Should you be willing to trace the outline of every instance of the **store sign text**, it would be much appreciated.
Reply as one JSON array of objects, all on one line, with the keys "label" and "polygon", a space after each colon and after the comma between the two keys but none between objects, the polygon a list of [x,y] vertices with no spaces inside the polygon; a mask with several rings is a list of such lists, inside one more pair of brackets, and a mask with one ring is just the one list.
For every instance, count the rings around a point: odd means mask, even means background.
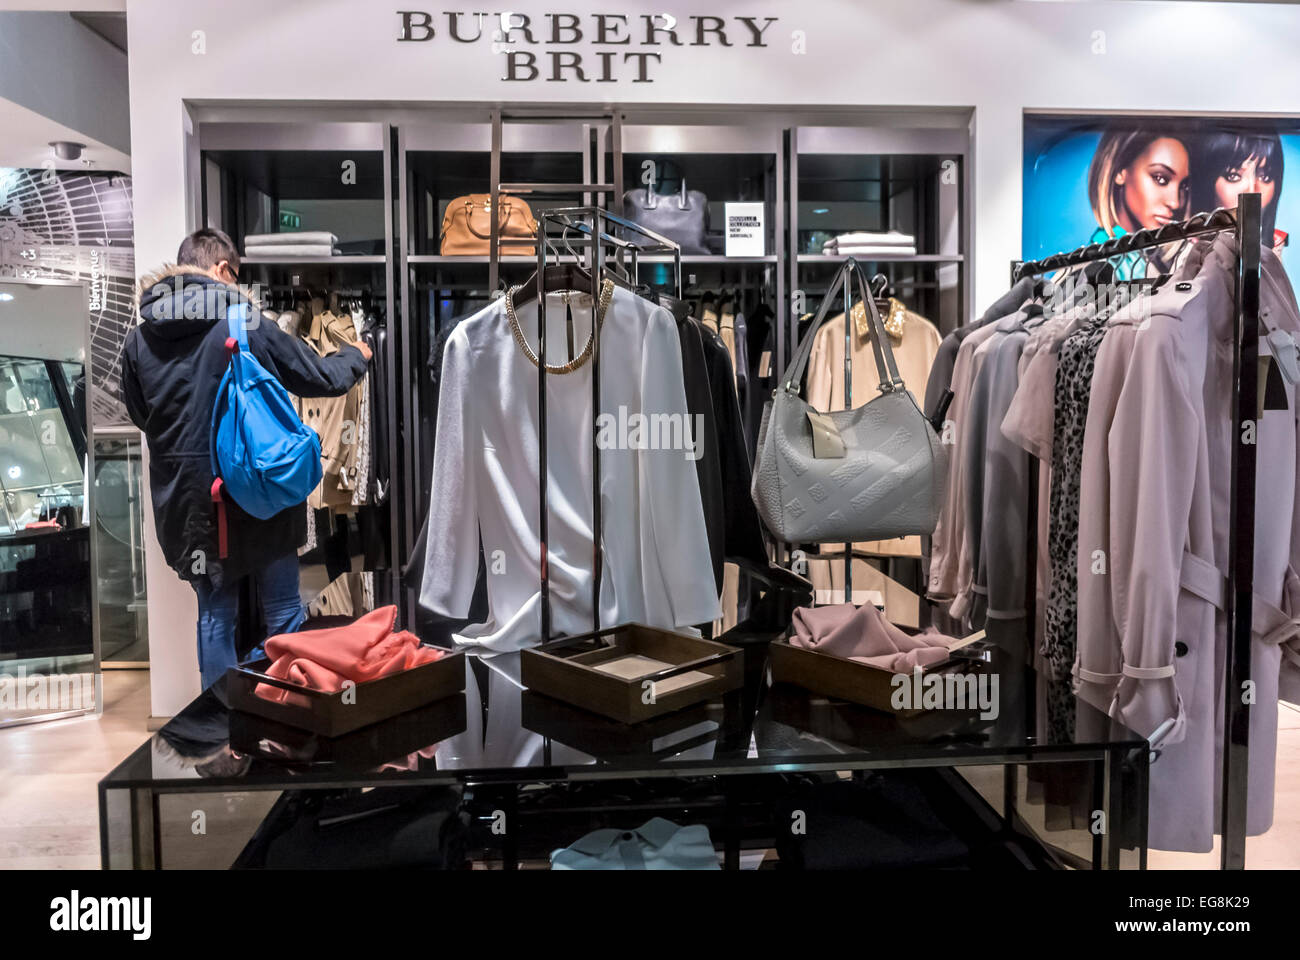
[{"label": "store sign text", "polygon": [[400,26],[399,42],[430,42],[442,37],[461,44],[489,43],[493,52],[505,55],[505,82],[587,82],[612,83],[627,79],[635,83],[653,83],[666,51],[673,47],[768,47],[768,30],[779,18],[698,16],[678,18],[662,13],[636,15],[599,13],[586,16],[557,12],[536,17],[521,13],[443,12],[439,15],[424,11],[399,10]]}]

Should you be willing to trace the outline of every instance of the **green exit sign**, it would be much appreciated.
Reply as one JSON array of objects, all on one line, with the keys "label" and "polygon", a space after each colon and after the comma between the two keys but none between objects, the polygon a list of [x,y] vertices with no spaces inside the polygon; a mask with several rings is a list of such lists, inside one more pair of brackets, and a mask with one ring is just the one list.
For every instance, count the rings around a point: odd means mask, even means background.
[{"label": "green exit sign", "polygon": [[279,225],[280,229],[298,230],[301,226],[301,218],[300,214],[286,210],[279,211]]}]

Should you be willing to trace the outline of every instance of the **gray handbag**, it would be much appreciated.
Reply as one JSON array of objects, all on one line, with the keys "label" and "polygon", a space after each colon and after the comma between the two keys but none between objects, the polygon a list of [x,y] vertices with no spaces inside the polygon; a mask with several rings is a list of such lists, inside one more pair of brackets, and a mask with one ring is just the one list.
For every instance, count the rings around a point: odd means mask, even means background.
[{"label": "gray handbag", "polygon": [[709,254],[705,237],[708,225],[708,199],[701,191],[688,191],[686,180],[682,177],[680,193],[665,197],[655,193],[651,184],[647,184],[646,189],[626,191],[623,198],[624,215],[629,219],[680,244],[682,254]]},{"label": "gray handbag", "polygon": [[[764,522],[776,538],[787,543],[855,542],[934,532],[947,480],[948,452],[918,406],[899,375],[888,338],[861,267],[851,258],[830,288],[813,323],[792,358],[784,378],[765,407],[760,427],[757,461],[750,492]],[[880,395],[856,409],[828,413],[817,411],[799,396],[803,374],[817,333],[849,276],[855,281],[871,323],[871,337],[877,368],[888,377],[879,386]]]}]

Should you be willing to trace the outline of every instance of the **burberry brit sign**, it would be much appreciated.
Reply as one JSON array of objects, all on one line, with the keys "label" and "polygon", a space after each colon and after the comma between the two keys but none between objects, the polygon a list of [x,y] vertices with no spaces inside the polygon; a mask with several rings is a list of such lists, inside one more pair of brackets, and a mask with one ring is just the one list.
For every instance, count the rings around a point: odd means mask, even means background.
[{"label": "burberry brit sign", "polygon": [[516,13],[399,10],[399,42],[416,43],[436,42],[485,45],[504,60],[503,82],[652,83],[673,48],[768,47],[776,17],[720,16],[687,16],[680,19],[668,13],[627,14],[597,13],[587,15],[552,13],[538,16]]}]

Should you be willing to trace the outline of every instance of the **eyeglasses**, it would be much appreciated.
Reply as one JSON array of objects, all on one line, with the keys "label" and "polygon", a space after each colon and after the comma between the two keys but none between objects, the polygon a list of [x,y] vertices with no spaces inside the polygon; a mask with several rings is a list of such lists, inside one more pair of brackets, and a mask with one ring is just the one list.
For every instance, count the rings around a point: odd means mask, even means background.
[{"label": "eyeglasses", "polygon": [[224,261],[227,270],[231,275],[237,284],[239,281],[239,269],[231,265],[229,261]]}]

